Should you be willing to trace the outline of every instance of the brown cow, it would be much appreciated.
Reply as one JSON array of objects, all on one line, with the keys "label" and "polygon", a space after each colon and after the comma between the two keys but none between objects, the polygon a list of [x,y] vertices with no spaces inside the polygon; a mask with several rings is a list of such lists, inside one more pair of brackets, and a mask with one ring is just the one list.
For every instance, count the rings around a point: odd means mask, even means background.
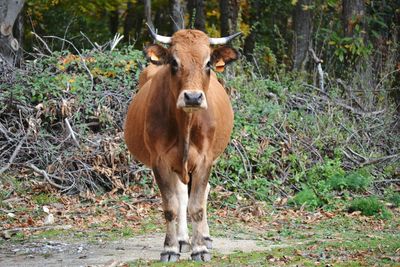
[{"label": "brown cow", "polygon": [[[212,69],[223,70],[224,65],[237,59],[238,53],[232,48],[225,46],[211,49],[210,44],[224,44],[239,34],[224,38],[208,38],[206,34],[197,30],[180,30],[171,37],[160,36],[151,31],[154,38],[158,41],[170,44],[169,48],[154,44],[147,47],[145,53],[152,63],[140,76],[140,88],[129,107],[125,123],[125,140],[129,150],[137,160],[152,168],[162,196],[164,213],[167,224],[164,250],[161,254],[161,261],[177,261],[180,256],[179,252],[187,252],[192,248],[191,259],[206,261],[212,259],[208,249],[212,247],[206,213],[207,199],[210,187],[208,181],[212,165],[228,144],[233,125],[233,113],[229,98]],[[187,225],[187,210],[193,224],[193,233],[190,247]]]}]

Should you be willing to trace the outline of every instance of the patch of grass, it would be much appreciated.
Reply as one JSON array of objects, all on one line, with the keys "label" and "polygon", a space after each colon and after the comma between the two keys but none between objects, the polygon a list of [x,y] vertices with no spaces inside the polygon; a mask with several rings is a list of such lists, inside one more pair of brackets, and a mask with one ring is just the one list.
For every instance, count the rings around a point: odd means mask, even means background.
[{"label": "patch of grass", "polygon": [[32,196],[32,201],[38,205],[46,205],[59,202],[59,199],[53,195],[48,193],[40,193],[40,194]]},{"label": "patch of grass", "polygon": [[369,196],[371,197],[360,198],[354,199],[350,204],[348,208],[349,212],[360,211],[362,215],[371,216],[378,216],[384,219],[387,219],[391,217],[391,214],[380,200],[373,196]]}]

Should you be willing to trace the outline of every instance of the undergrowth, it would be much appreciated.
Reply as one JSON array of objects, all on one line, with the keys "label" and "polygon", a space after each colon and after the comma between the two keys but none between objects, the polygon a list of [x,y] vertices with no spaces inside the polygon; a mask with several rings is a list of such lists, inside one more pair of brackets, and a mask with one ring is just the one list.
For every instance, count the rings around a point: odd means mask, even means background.
[{"label": "undergrowth", "polygon": [[[275,80],[258,75],[244,59],[223,77],[231,97],[235,115],[234,131],[231,142],[215,167],[210,181],[215,186],[222,186],[229,194],[222,205],[236,205],[239,200],[262,201],[273,202],[278,199],[287,198],[290,205],[312,209],[323,207],[334,207],[338,200],[347,201],[352,195],[371,194],[382,196],[386,183],[375,183],[376,181],[397,179],[399,172],[399,157],[390,157],[400,153],[400,136],[395,125],[399,117],[390,103],[384,112],[375,115],[349,108],[351,100],[344,98],[339,86],[332,82],[325,94],[299,79],[287,75]],[[141,52],[128,47],[124,49],[104,52],[96,51],[83,51],[81,57],[64,51],[28,62],[24,69],[12,75],[2,75],[0,87],[0,122],[3,129],[0,133],[0,144],[2,148],[0,163],[5,164],[20,140],[26,136],[29,147],[23,147],[7,172],[23,181],[32,170],[33,165],[49,174],[49,178],[65,192],[84,192],[88,189],[98,191],[117,189],[133,183],[147,188],[153,182],[148,170],[130,160],[122,138],[122,131],[125,112],[136,86],[139,73],[144,62]],[[387,199],[398,207],[398,193],[394,192]],[[66,123],[67,118],[77,137],[77,145]],[[356,201],[354,209],[360,208]],[[41,203],[49,200],[38,199]]]}]

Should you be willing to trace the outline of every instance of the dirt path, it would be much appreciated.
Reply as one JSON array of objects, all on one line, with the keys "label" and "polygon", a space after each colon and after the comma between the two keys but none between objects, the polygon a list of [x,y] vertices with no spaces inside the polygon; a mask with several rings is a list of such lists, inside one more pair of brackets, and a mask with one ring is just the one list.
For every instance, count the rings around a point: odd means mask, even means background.
[{"label": "dirt path", "polygon": [[[23,266],[41,266],[66,266],[70,267],[75,266],[108,266],[112,263],[133,261],[138,259],[157,260],[162,249],[163,237],[160,233],[153,235],[147,235],[116,241],[89,243],[82,242],[78,243],[68,243],[62,240],[54,241],[46,241],[30,242],[19,244],[3,245],[0,249],[0,267]],[[271,242],[270,244],[265,242],[261,243],[254,240],[243,239],[213,238],[214,242],[214,247],[213,251],[221,254],[228,254],[239,251],[247,252],[256,251],[264,251],[285,245],[275,245]],[[181,255],[181,259],[189,259],[191,253],[185,253]]]}]

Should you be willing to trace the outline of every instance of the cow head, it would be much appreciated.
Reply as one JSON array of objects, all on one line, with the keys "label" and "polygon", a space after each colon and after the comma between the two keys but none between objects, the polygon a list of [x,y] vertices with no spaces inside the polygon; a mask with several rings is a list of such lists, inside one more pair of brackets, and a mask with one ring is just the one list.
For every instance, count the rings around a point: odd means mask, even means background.
[{"label": "cow head", "polygon": [[189,112],[195,111],[201,109],[207,109],[207,93],[209,86],[211,71],[213,69],[218,72],[223,71],[225,65],[237,59],[239,53],[234,49],[227,46],[222,46],[214,48],[209,45],[222,45],[240,34],[240,33],[227,37],[221,38],[209,38],[204,32],[197,30],[182,30],[178,31],[171,37],[161,36],[154,33],[150,27],[149,27],[154,39],[165,44],[171,44],[168,48],[155,44],[150,45],[144,50],[147,57],[153,64],[162,65],[169,65],[171,77],[170,81],[172,93],[176,101],[177,108]]}]

